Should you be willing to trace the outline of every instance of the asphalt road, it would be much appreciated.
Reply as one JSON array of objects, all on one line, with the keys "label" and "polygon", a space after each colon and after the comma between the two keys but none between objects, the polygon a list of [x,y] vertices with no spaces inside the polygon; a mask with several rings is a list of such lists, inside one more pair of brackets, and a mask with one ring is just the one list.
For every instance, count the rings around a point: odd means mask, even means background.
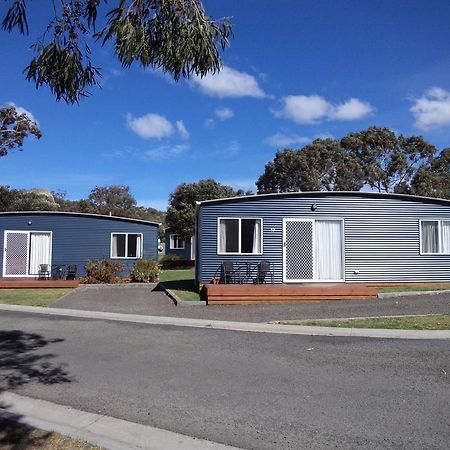
[{"label": "asphalt road", "polygon": [[17,313],[2,312],[0,319],[0,388],[89,411],[121,418],[248,449],[351,448],[438,448],[447,449],[450,441],[450,347],[449,341],[429,341],[315,337],[224,331],[64,318]]},{"label": "asphalt road", "polygon": [[282,320],[298,320],[328,318],[416,314],[450,314],[450,293],[430,295],[370,300],[344,300],[275,305],[242,305],[208,306],[204,307],[196,306],[176,306],[162,291],[155,291],[150,287],[143,285],[125,287],[115,286],[83,287],[64,297],[52,306],[62,308],[136,314],[196,318],[205,319],[256,322],[264,322]]}]

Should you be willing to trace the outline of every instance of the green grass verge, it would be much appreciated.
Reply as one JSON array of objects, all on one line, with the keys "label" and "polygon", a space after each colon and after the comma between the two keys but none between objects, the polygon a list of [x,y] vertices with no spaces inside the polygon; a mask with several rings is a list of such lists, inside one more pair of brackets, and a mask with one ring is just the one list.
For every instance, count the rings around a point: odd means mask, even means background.
[{"label": "green grass verge", "polygon": [[36,306],[47,307],[53,304],[64,295],[74,290],[72,289],[58,289],[46,288],[48,289],[39,288],[37,289],[0,289],[0,303],[5,304],[10,304],[32,306]]},{"label": "green grass verge", "polygon": [[442,315],[416,316],[393,317],[389,317],[362,319],[337,320],[331,321],[318,321],[296,322],[284,322],[284,324],[295,325],[317,326],[349,328],[393,329],[418,330],[450,330],[450,314],[444,314]]},{"label": "green grass verge", "polygon": [[53,432],[49,432],[34,428],[27,425],[21,424],[6,420],[0,419],[0,449],[11,450],[22,450],[20,449],[41,450],[102,450],[101,447],[91,445],[84,441],[72,438]]},{"label": "green grass verge", "polygon": [[395,286],[391,286],[379,287],[378,289],[380,293],[404,292],[427,291],[450,290],[450,285],[440,284],[434,285],[413,285]]},{"label": "green grass verge", "polygon": [[181,300],[190,301],[199,301],[200,297],[195,285],[195,268],[189,268],[187,269],[183,269],[163,270],[160,275],[160,282],[162,282],[166,288],[174,292]]}]

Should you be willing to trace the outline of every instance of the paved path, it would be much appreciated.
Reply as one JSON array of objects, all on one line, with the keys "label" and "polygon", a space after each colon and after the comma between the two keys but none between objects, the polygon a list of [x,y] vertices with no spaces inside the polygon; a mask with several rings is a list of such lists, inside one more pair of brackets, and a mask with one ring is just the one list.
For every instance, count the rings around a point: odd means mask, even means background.
[{"label": "paved path", "polygon": [[416,341],[352,338],[338,338],[280,335],[139,324],[44,316],[3,311],[0,317],[0,389],[9,388],[17,393],[66,405],[85,411],[97,413],[238,447],[263,449],[334,448],[448,448],[450,416],[450,348],[447,341]]},{"label": "paved path", "polygon": [[148,286],[106,287],[102,286],[91,288],[82,287],[65,297],[53,306],[57,308],[62,308],[137,314],[183,317],[217,320],[224,320],[254,322],[264,322],[282,320],[298,320],[328,318],[416,314],[450,313],[450,293],[432,295],[370,300],[350,300],[278,305],[253,305],[192,307],[176,306],[163,292],[153,290]]}]

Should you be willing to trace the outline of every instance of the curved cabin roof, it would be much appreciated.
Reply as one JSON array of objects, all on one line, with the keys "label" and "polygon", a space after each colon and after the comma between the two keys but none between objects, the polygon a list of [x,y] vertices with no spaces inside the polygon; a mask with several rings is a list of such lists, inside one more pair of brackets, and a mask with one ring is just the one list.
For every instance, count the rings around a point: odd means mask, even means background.
[{"label": "curved cabin roof", "polygon": [[260,194],[208,200],[197,202],[198,207],[199,206],[210,204],[214,204],[238,202],[242,202],[254,200],[272,199],[291,197],[298,197],[302,198],[315,197],[359,197],[383,199],[396,199],[400,200],[430,203],[436,203],[450,207],[450,200],[420,196],[403,194],[385,193],[372,192],[352,191],[310,191],[308,192],[292,192],[278,193]]},{"label": "curved cabin roof", "polygon": [[104,215],[98,214],[89,213],[73,212],[51,211],[11,211],[9,212],[0,212],[0,219],[2,216],[15,215],[47,215],[64,216],[85,217],[89,217],[108,220],[115,220],[129,222],[137,223],[141,223],[147,225],[153,225],[158,226],[162,224],[156,222],[139,219],[129,218],[117,216]]}]

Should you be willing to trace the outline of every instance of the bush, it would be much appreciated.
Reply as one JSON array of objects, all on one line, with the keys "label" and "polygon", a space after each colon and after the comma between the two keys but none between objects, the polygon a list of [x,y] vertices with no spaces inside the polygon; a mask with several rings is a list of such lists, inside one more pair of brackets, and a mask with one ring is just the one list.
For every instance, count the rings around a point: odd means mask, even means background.
[{"label": "bush", "polygon": [[136,261],[131,272],[131,276],[133,281],[138,282],[142,282],[146,283],[157,282],[159,278],[160,267],[157,261],[151,260],[142,259],[137,261]]},{"label": "bush", "polygon": [[100,260],[92,260],[88,261],[84,268],[85,268],[86,275],[83,280],[83,283],[88,284],[109,284],[116,283],[120,281],[118,274],[124,270],[124,264],[120,262],[113,262],[108,259],[104,259]]},{"label": "bush", "polygon": [[163,269],[180,269],[189,267],[193,267],[195,265],[195,261],[187,260],[182,260],[179,256],[173,255],[165,255],[160,258],[160,264]]}]

